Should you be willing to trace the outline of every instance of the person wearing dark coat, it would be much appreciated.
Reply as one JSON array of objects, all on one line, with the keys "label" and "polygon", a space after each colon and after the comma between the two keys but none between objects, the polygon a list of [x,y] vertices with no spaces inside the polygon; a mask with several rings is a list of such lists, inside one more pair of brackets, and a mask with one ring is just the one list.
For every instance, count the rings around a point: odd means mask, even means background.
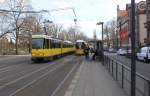
[{"label": "person wearing dark coat", "polygon": [[86,47],[85,45],[84,52],[85,58],[88,59],[89,57],[89,53],[90,49],[88,45]]},{"label": "person wearing dark coat", "polygon": [[98,53],[98,50],[96,48],[94,51],[93,49],[93,54],[94,52],[92,59],[95,60]]}]

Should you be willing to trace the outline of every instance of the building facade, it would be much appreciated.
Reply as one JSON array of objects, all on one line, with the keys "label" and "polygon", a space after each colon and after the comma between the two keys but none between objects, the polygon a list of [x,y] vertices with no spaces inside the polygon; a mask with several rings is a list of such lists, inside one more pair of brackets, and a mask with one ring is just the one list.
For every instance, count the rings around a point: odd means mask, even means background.
[{"label": "building facade", "polygon": [[142,1],[137,4],[137,8],[135,9],[137,9],[136,14],[136,29],[137,33],[136,31],[137,35],[136,34],[137,37],[137,44],[139,47],[146,46],[146,44],[145,40],[147,37],[147,29],[145,28],[145,24],[147,19],[146,16],[146,2],[144,1]]},{"label": "building facade", "polygon": [[150,44],[150,0],[146,0],[147,8],[146,6],[147,19],[146,25],[147,31],[147,40],[146,41],[148,42],[146,42],[149,46]]},{"label": "building facade", "polygon": [[[131,47],[131,34],[130,30],[131,20],[130,21],[131,13],[131,4],[126,4],[126,10],[123,10],[125,15],[122,15],[122,10],[118,10],[118,15],[117,24],[118,22],[117,27],[117,31],[118,31],[120,35],[119,34],[120,47],[132,48]],[[142,1],[136,4],[136,15],[135,19],[136,23],[135,21],[136,25],[135,29],[136,35],[136,45],[138,48],[144,46],[146,46],[145,38],[146,40],[148,33],[147,35],[147,31],[145,27],[146,19],[146,2],[144,1]]]},{"label": "building facade", "polygon": [[2,37],[1,39],[0,37],[0,54],[6,54],[9,50],[9,42],[7,38],[6,37]]},{"label": "building facade", "polygon": [[129,24],[130,26],[129,21],[129,16],[128,11],[124,10],[120,10],[118,9],[117,24],[118,39],[118,46],[121,47],[129,47],[130,41],[130,40],[129,33],[130,35],[129,30]]}]

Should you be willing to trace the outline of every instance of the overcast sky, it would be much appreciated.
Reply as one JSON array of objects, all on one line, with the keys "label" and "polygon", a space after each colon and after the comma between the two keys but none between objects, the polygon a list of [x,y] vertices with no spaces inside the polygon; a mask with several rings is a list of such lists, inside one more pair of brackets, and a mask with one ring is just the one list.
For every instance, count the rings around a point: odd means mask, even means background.
[{"label": "overcast sky", "polygon": [[[93,30],[95,30],[96,28],[97,37],[100,38],[101,30],[101,26],[96,26],[96,23],[100,21],[103,21],[104,23],[110,20],[114,17],[116,17],[117,13],[116,8],[117,10],[117,5],[118,3],[121,9],[125,9],[125,7],[126,3],[130,3],[130,0],[30,0],[35,10],[39,10],[43,9],[47,10],[56,9],[62,8],[71,7],[75,9],[75,13],[77,14],[77,18],[78,22],[77,21],[78,27],[79,25],[81,29],[87,36],[92,38],[93,36]],[[55,22],[55,23],[59,23],[63,24],[64,27],[72,26],[74,25],[73,18],[74,20],[74,15],[72,11],[73,10],[63,10],[65,11],[60,11],[56,12],[56,11],[50,13],[50,15],[48,14],[43,14],[48,16],[48,20],[49,19]],[[140,0],[136,0],[136,2],[142,1]],[[5,0],[0,0],[0,2],[4,1]]]}]

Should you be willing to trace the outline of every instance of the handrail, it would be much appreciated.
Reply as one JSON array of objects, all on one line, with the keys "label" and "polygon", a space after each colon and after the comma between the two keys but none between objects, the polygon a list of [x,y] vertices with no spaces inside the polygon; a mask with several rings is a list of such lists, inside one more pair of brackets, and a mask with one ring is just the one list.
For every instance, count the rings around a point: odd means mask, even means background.
[{"label": "handrail", "polygon": [[[125,88],[124,84],[125,82],[123,81],[128,81],[128,83],[130,83],[130,79],[126,77],[128,76],[125,75],[125,72],[131,72],[131,68],[125,65],[119,61],[118,61],[113,58],[108,56],[109,55],[104,55],[104,65],[106,68],[111,73],[112,77],[113,77],[117,80],[116,81],[120,80],[119,81],[121,80],[121,83],[119,83],[124,90]],[[138,80],[142,80],[142,82],[144,82],[143,85],[144,83],[143,87],[137,83],[136,90],[137,92],[141,94],[141,96],[150,96],[150,79],[144,76],[137,72],[136,73],[136,77],[138,77],[137,80],[140,79]],[[118,76],[121,76],[121,79],[119,80]],[[119,66],[117,65],[121,66],[121,69],[117,67]],[[116,65],[115,70],[113,66]],[[114,74],[114,71],[116,75],[112,75]],[[120,75],[117,74],[120,73]],[[129,92],[131,91],[126,91]],[[130,74],[129,76],[131,76]],[[121,71],[118,71],[119,70]],[[126,70],[128,71],[125,71]]]}]

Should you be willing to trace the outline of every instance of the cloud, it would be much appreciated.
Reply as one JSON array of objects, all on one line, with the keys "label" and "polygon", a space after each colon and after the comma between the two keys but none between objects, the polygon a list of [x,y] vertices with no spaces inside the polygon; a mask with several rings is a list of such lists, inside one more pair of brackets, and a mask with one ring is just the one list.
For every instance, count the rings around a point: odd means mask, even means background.
[{"label": "cloud", "polygon": [[56,7],[54,8],[61,8],[72,7],[70,3],[65,1],[60,1],[62,0],[58,1],[57,0],[50,3],[54,4],[52,5]]},{"label": "cloud", "polygon": [[[96,21],[78,21],[77,23],[78,29],[79,27],[81,31],[87,36],[91,38],[93,38],[93,31],[96,30],[97,32],[96,31],[97,35],[99,35],[96,37],[100,38],[100,36],[102,36],[97,34],[100,34],[100,29],[101,27],[100,26],[96,26]],[[59,24],[64,25],[62,26],[66,29],[71,26],[75,26],[74,22],[70,20],[61,20],[57,21],[54,23]]]},{"label": "cloud", "polygon": [[0,0],[0,3],[4,3],[6,1],[4,0]]}]

